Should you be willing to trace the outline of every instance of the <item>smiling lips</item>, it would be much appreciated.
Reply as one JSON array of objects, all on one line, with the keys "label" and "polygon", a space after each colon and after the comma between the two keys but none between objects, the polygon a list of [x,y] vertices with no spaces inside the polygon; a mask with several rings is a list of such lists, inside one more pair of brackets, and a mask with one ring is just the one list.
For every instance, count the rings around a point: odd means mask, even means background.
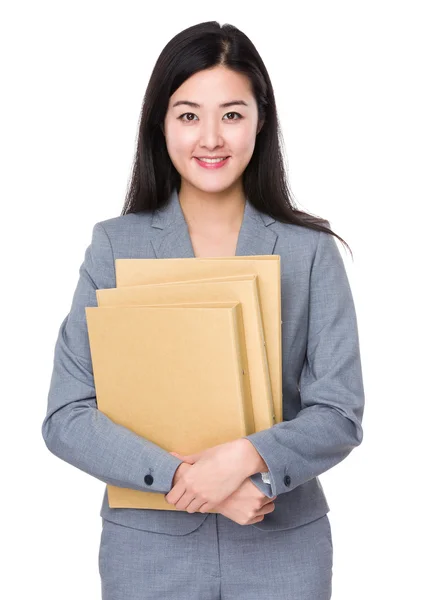
[{"label": "smiling lips", "polygon": [[196,160],[198,164],[204,168],[209,169],[216,169],[221,167],[225,165],[230,157],[220,158],[208,158],[200,157],[202,158],[195,157]]}]

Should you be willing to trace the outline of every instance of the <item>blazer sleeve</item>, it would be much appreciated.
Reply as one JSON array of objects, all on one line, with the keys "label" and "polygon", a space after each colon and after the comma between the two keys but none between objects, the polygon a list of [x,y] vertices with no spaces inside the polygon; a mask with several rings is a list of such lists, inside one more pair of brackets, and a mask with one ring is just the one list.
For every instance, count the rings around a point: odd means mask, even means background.
[{"label": "blazer sleeve", "polygon": [[308,335],[306,354],[300,378],[301,409],[295,418],[276,424],[268,429],[244,436],[252,443],[267,465],[271,482],[271,487],[262,482],[258,473],[251,476],[251,480],[269,497],[288,492],[340,463],[363,439],[362,422],[365,401],[355,306],[343,260],[333,235],[319,231],[318,242],[311,269],[310,282]]},{"label": "blazer sleeve", "polygon": [[99,287],[113,287],[115,283],[113,250],[102,223],[96,223],[93,228],[91,244],[87,247],[69,313],[61,323],[54,351],[53,368],[47,402],[47,412],[42,424],[42,435],[48,449],[56,456],[107,484],[143,491],[168,493],[171,489],[174,473],[182,461],[162,448],[125,427],[115,423],[97,408],[86,318],[85,306],[97,306],[95,290]]}]

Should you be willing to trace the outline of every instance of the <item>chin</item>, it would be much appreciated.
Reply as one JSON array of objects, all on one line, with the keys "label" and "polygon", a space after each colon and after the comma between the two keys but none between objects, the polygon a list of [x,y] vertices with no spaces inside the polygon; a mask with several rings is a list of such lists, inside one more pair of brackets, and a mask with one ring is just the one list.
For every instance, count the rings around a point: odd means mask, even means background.
[{"label": "chin", "polygon": [[221,193],[229,189],[234,186],[239,178],[231,180],[225,181],[214,180],[214,179],[210,182],[207,177],[205,181],[198,181],[184,178],[186,179],[186,184],[191,186],[203,192],[208,193]]}]

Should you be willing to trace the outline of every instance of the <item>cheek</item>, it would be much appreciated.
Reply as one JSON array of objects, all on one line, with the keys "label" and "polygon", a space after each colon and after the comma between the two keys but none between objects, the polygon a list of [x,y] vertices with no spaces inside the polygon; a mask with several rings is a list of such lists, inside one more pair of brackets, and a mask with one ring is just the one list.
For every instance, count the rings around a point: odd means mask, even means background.
[{"label": "cheek", "polygon": [[244,131],[235,132],[236,134],[230,142],[231,148],[235,155],[245,160],[251,156],[254,150],[255,143],[256,139],[254,135],[253,131],[242,130]]},{"label": "cheek", "polygon": [[255,144],[255,135],[256,131],[252,123],[248,122],[245,125],[240,123],[240,126],[232,127],[231,125],[227,133],[226,140],[236,152],[242,153],[246,153],[249,148],[253,148]]},{"label": "cheek", "polygon": [[194,141],[192,137],[189,133],[181,131],[174,131],[174,128],[170,128],[167,133],[166,138],[166,143],[169,154],[174,157],[177,161],[188,158],[191,154]]}]

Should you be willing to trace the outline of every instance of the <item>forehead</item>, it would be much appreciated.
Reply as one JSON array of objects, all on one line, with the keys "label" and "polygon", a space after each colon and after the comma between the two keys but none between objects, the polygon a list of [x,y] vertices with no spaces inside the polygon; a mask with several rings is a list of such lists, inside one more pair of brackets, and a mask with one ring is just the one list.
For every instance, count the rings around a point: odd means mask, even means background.
[{"label": "forehead", "polygon": [[210,108],[225,107],[233,101],[239,101],[242,107],[253,105],[255,101],[252,94],[251,85],[250,81],[247,76],[223,67],[215,67],[213,68],[200,71],[194,74],[185,81],[174,93],[169,100],[169,108],[173,108],[175,104],[187,101],[196,108]]}]

